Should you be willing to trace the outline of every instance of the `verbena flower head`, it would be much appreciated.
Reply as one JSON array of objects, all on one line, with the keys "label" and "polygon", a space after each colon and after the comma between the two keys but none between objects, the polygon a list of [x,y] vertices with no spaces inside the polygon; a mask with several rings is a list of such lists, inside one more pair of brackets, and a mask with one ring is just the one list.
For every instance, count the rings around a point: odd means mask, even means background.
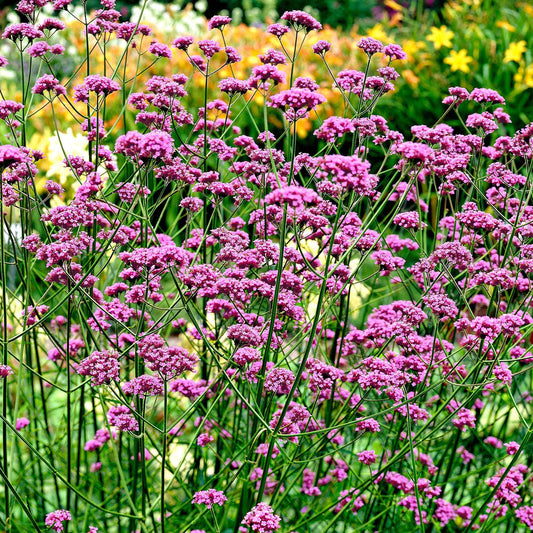
[{"label": "verbena flower head", "polygon": [[274,65],[260,65],[252,69],[252,75],[248,81],[249,87],[256,88],[264,87],[266,90],[268,87],[267,82],[272,81],[275,85],[285,83],[286,77],[285,73],[279,70]]},{"label": "verbena flower head", "polygon": [[224,49],[225,54],[226,52],[227,59],[227,63],[230,64],[234,64],[239,62],[242,61],[242,57],[238,51],[234,48],[230,46],[229,46]]},{"label": "verbena flower head", "polygon": [[216,53],[222,50],[221,45],[217,42],[213,40],[203,40],[197,42],[197,45],[208,59],[212,58]]},{"label": "verbena flower head", "polygon": [[286,64],[287,60],[286,56],[281,52],[272,49],[268,49],[264,54],[258,56],[260,60],[263,64],[269,64],[273,65]]},{"label": "verbena flower head", "polygon": [[15,429],[18,431],[26,427],[30,424],[30,420],[29,419],[25,417],[20,417],[22,418],[17,418],[15,426]]},{"label": "verbena flower head", "polygon": [[16,23],[18,24],[13,24],[7,27],[2,34],[2,39],[9,39],[14,41],[27,39],[28,41],[32,41],[36,39],[45,37],[44,33],[39,29],[32,25],[27,23]]},{"label": "verbena flower head", "polygon": [[364,51],[369,57],[373,55],[384,51],[384,47],[382,43],[378,40],[371,37],[362,37],[357,43],[357,47]]},{"label": "verbena flower head", "polygon": [[63,31],[66,27],[65,23],[58,19],[54,18],[47,18],[41,22],[37,25],[37,29],[44,32],[45,31],[51,32],[56,31]]},{"label": "verbena flower head", "polygon": [[40,41],[30,46],[26,49],[26,53],[30,56],[34,58],[42,57],[46,55],[46,53],[50,52],[51,48],[49,44],[44,41]]},{"label": "verbena flower head", "polygon": [[159,131],[150,132],[146,134],[142,134],[136,131],[131,131],[126,134],[119,137],[115,144],[115,151],[132,158],[140,158],[145,160],[152,159],[164,159],[171,158],[174,152],[174,146],[172,138],[168,133]]},{"label": "verbena flower head", "polygon": [[262,502],[261,502],[245,515],[244,519],[242,520],[242,524],[248,526],[253,532],[262,533],[269,533],[278,531],[281,525],[281,520],[280,516],[274,514],[273,509],[268,505]]},{"label": "verbena flower head", "polygon": [[241,80],[233,78],[227,78],[220,81],[218,85],[221,91],[230,94],[245,94],[249,89],[248,82],[245,80]]},{"label": "verbena flower head", "polygon": [[52,75],[44,75],[38,79],[32,89],[33,94],[39,94],[52,93],[55,95],[66,95],[66,90],[64,86]]},{"label": "verbena flower head", "polygon": [[208,28],[209,30],[216,29],[221,29],[225,26],[231,23],[231,18],[227,16],[223,16],[219,15],[218,16],[214,16],[209,20],[208,24]]},{"label": "verbena flower head", "polygon": [[477,88],[472,90],[468,98],[470,100],[475,101],[479,103],[489,103],[504,104],[505,100],[498,92],[492,89],[481,88]]},{"label": "verbena flower head", "polygon": [[278,23],[270,25],[267,29],[267,32],[280,38],[285,34],[289,32],[290,28],[289,27],[279,23]]},{"label": "verbena flower head", "polygon": [[287,11],[280,17],[284,20],[287,21],[290,26],[294,27],[295,30],[300,31],[302,30],[308,32],[312,30],[316,30],[318,31],[322,29],[322,25],[313,17],[309,14],[303,11],[297,10]]},{"label": "verbena flower head", "polygon": [[14,146],[8,145],[0,145],[0,168],[9,166],[14,164],[23,163],[27,161],[27,155],[21,149]]},{"label": "verbena flower head", "polygon": [[214,489],[208,489],[210,490],[199,491],[194,494],[192,501],[193,504],[204,504],[208,509],[212,509],[213,505],[217,504],[221,507],[227,501],[227,497],[225,496],[223,491],[218,491]]},{"label": "verbena flower head", "polygon": [[172,58],[172,52],[170,48],[166,45],[164,43],[160,43],[154,40],[149,46],[148,51],[152,54],[157,57]]},{"label": "verbena flower head", "polygon": [[400,45],[394,44],[389,44],[383,48],[383,52],[385,56],[389,58],[390,61],[397,60],[403,60],[407,58],[407,55]]},{"label": "verbena flower head", "polygon": [[110,78],[98,75],[90,75],[85,78],[83,84],[79,85],[74,88],[74,97],[76,101],[88,103],[89,95],[92,92],[99,96],[102,95],[105,97],[112,93],[120,90],[120,84]]},{"label": "verbena flower head", "polygon": [[118,353],[111,351],[104,351],[100,352],[96,351],[76,365],[75,368],[78,374],[91,377],[91,386],[96,386],[109,383],[119,380],[119,370]]},{"label": "verbena flower head", "polygon": [[306,89],[293,88],[275,95],[270,98],[269,103],[270,107],[285,109],[288,120],[296,120],[305,117],[309,111],[313,110],[320,104],[325,102],[326,98],[322,95],[312,90]]},{"label": "verbena flower head", "polygon": [[63,510],[54,511],[46,515],[45,521],[45,525],[50,528],[55,532],[60,533],[64,531],[64,523],[72,520],[71,513],[67,510]]},{"label": "verbena flower head", "polygon": [[194,42],[194,38],[191,36],[181,36],[183,37],[179,37],[172,41],[172,46],[173,46],[178,49],[180,49],[186,51]]},{"label": "verbena flower head", "polygon": [[0,379],[3,378],[7,378],[8,376],[13,374],[13,372],[12,368],[8,365],[1,364],[0,367]]},{"label": "verbena flower head", "polygon": [[312,46],[312,49],[315,54],[320,55],[325,55],[331,48],[331,43],[328,43],[330,42],[324,40],[320,40]]}]

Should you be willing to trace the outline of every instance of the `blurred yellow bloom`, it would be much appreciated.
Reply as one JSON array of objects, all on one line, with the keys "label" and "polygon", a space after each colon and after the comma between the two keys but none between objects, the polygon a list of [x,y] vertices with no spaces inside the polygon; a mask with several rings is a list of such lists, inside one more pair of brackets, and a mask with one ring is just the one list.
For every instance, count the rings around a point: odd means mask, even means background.
[{"label": "blurred yellow bloom", "polygon": [[463,4],[462,6],[460,2],[449,1],[444,7],[445,12],[446,10],[447,17],[445,18],[454,18],[454,15],[458,12],[464,11],[463,10]]},{"label": "blurred yellow bloom", "polygon": [[458,52],[452,49],[450,52],[450,56],[444,59],[444,62],[449,65],[450,65],[452,72],[461,71],[467,73],[470,71],[469,63],[473,61],[472,57],[468,56],[466,49],[462,49]]},{"label": "blurred yellow bloom", "polygon": [[496,24],[497,27],[508,31],[510,32],[514,32],[516,29],[515,27],[506,21],[502,20],[503,21],[497,21]]},{"label": "blurred yellow bloom", "polygon": [[427,36],[427,40],[434,43],[434,47],[438,50],[442,47],[451,48],[452,44],[451,40],[454,36],[454,32],[450,30],[444,25],[439,28],[435,27],[436,26],[431,27],[431,35]]},{"label": "blurred yellow bloom", "polygon": [[526,67],[521,66],[516,74],[515,73],[514,79],[517,84],[530,88],[533,88],[533,64]]},{"label": "blurred yellow bloom", "polygon": [[402,42],[402,47],[405,52],[408,56],[409,61],[413,60],[415,54],[420,50],[424,49],[426,45],[424,41],[417,41],[410,39]]},{"label": "blurred yellow bloom", "polygon": [[388,36],[383,29],[383,24],[379,23],[374,26],[374,27],[369,29],[366,33],[366,35],[375,39],[382,41],[389,41],[389,37]]},{"label": "blurred yellow bloom", "polygon": [[525,3],[520,3],[517,7],[524,10],[528,15],[533,16],[533,6],[528,3],[529,2],[523,2]]},{"label": "blurred yellow bloom", "polygon": [[398,3],[394,0],[385,0],[384,5],[390,9],[397,11],[401,11],[403,10],[403,6]]},{"label": "blurred yellow bloom", "polygon": [[418,85],[419,81],[419,77],[416,76],[412,70],[408,69],[403,71],[402,74],[403,79],[405,79],[412,87],[416,87]]},{"label": "blurred yellow bloom", "polygon": [[305,138],[308,134],[313,128],[312,126],[312,122],[309,120],[299,120],[296,125],[296,132],[299,138]]},{"label": "blurred yellow bloom", "polygon": [[510,61],[520,62],[521,59],[527,48],[527,44],[525,40],[521,40],[517,42],[511,42],[508,48],[505,53],[504,60],[505,63],[512,62]]}]

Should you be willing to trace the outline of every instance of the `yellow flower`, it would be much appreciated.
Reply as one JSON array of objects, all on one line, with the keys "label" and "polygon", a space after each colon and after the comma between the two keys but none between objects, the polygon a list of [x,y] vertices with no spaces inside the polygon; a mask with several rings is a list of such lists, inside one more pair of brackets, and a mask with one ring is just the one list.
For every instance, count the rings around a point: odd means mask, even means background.
[{"label": "yellow flower", "polygon": [[462,12],[464,6],[460,4],[462,3],[451,1],[444,6],[444,10],[448,12],[447,14],[447,18],[454,18],[454,15],[458,12]]},{"label": "yellow flower", "polygon": [[418,85],[419,81],[419,77],[416,76],[412,70],[408,69],[403,71],[402,72],[402,78],[406,80],[412,87],[416,87]]},{"label": "yellow flower", "polygon": [[521,40],[517,42],[511,42],[508,48],[505,53],[504,60],[505,64],[512,61],[519,63],[523,55],[527,48],[527,44],[525,40]]},{"label": "yellow flower", "polygon": [[517,5],[517,8],[522,9],[530,16],[533,16],[533,6],[531,6],[528,2],[524,2]]},{"label": "yellow flower", "polygon": [[533,87],[533,63],[525,68],[522,65],[517,72],[514,77],[515,82],[519,85],[531,88]]},{"label": "yellow flower", "polygon": [[395,27],[399,25],[403,19],[403,11],[404,7],[394,0],[385,0],[384,3],[385,7],[386,7],[393,12],[390,15],[390,19],[388,22],[388,27]]},{"label": "yellow flower", "polygon": [[515,27],[506,21],[503,20],[501,21],[496,22],[496,27],[506,30],[510,32],[514,32],[516,29]]},{"label": "yellow flower", "polygon": [[374,27],[369,29],[366,33],[366,35],[375,39],[382,41],[388,41],[389,39],[387,35],[384,31],[383,28],[383,24],[379,23],[374,26]]},{"label": "yellow flower", "polygon": [[390,9],[396,11],[402,11],[404,7],[394,0],[385,0],[384,5]]},{"label": "yellow flower", "polygon": [[299,138],[305,138],[309,132],[313,129],[312,126],[312,122],[309,120],[299,120],[296,125],[296,132]]},{"label": "yellow flower", "polygon": [[402,47],[405,52],[408,56],[408,60],[411,62],[418,51],[424,49],[426,45],[424,41],[417,41],[410,39],[402,42]]},{"label": "yellow flower", "polygon": [[452,72],[461,71],[467,73],[470,71],[469,63],[473,61],[472,57],[468,56],[466,49],[462,49],[458,52],[452,49],[450,52],[450,56],[444,59],[444,62],[449,65],[450,65]]},{"label": "yellow flower", "polygon": [[454,36],[454,32],[450,30],[443,24],[440,28],[434,27],[436,26],[431,27],[431,35],[427,36],[427,40],[433,42],[435,49],[439,50],[442,47],[451,48],[452,44],[451,40]]}]

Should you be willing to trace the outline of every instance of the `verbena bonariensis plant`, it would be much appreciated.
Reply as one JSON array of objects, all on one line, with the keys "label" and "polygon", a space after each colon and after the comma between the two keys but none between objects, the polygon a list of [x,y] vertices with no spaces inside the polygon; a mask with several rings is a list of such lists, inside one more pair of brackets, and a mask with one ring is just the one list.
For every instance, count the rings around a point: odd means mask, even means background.
[{"label": "verbena bonariensis plant", "polygon": [[[140,62],[143,55],[163,61],[173,52],[164,43],[150,42],[150,28],[134,22],[120,22],[112,0],[102,0],[102,9],[79,19],[86,29],[87,48],[82,85],[55,78],[52,56],[62,52],[52,39],[64,26],[55,18],[39,19],[44,2],[23,0],[17,8],[29,21],[7,27],[2,34],[20,53],[20,102],[2,95],[0,114],[10,143],[0,147],[2,216],[0,232],[2,293],[1,524],[6,531],[137,532],[194,532],[512,531],[533,527],[530,485],[532,327],[530,277],[533,271],[532,126],[505,136],[504,98],[492,90],[451,87],[443,117],[436,126],[416,125],[407,141],[373,110],[398,76],[390,62],[404,58],[402,48],[364,37],[356,45],[368,59],[365,72],[347,69],[335,73],[328,65],[329,43],[320,40],[314,47],[345,102],[345,115],[325,117],[315,133],[319,145],[314,155],[300,152],[295,127],[326,100],[313,80],[296,76],[298,53],[321,24],[304,12],[288,12],[266,31],[279,37],[279,49],[265,52],[247,80],[232,78],[232,64],[242,59],[223,37],[229,17],[217,16],[208,23],[218,41],[177,37],[171,45],[190,59],[191,72],[153,78],[142,87],[125,74],[127,62]],[[70,111],[89,140],[86,158],[65,153],[65,164],[79,185],[72,201],[62,202],[62,186],[49,180],[46,195],[38,195],[34,185],[43,153],[26,148],[26,130],[37,112],[55,114],[60,105]],[[205,91],[217,85],[221,96],[198,109],[187,109],[187,87],[192,75],[203,80]],[[250,117],[257,129],[242,134],[237,123],[254,99],[262,102],[262,115]],[[117,95],[124,103],[121,116],[109,116],[105,103]],[[450,112],[465,117],[458,132],[443,122]],[[122,55],[107,55],[108,45],[124,42]],[[70,12],[69,0],[56,0],[52,7]],[[389,59],[389,65],[373,71],[377,56]],[[284,129],[271,128],[271,118],[283,119]],[[277,67],[286,62],[290,68],[288,77]]]}]

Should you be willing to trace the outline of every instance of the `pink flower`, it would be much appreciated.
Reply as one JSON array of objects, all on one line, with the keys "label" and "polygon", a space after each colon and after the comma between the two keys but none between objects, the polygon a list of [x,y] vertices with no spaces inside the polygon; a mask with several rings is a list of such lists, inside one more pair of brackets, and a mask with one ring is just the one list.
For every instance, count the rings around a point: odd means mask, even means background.
[{"label": "pink flower", "polygon": [[6,27],[2,35],[2,39],[10,39],[14,41],[19,40],[27,39],[31,41],[37,38],[43,38],[45,37],[42,31],[30,24],[26,23],[17,23]]},{"label": "pink flower", "polygon": [[380,430],[380,426],[378,422],[374,419],[370,418],[368,419],[361,420],[356,423],[356,431],[362,431],[360,432],[368,431],[374,433],[379,432]]},{"label": "pink flower", "polygon": [[281,18],[286,21],[297,30],[302,30],[306,31],[317,30],[317,31],[322,29],[322,25],[313,17],[306,12],[297,10],[288,11],[283,14]]},{"label": "pink flower", "polygon": [[492,89],[480,88],[474,88],[471,92],[468,98],[473,101],[480,103],[493,103],[504,104],[505,100],[498,92]]},{"label": "pink flower", "polygon": [[45,525],[53,530],[57,533],[61,533],[64,529],[63,522],[69,521],[73,520],[70,512],[66,510],[56,510],[46,515],[45,521]]},{"label": "pink flower", "polygon": [[383,52],[384,47],[382,43],[378,40],[371,37],[364,37],[357,42],[357,47],[364,51],[367,55],[371,56],[376,53]]},{"label": "pink flower", "polygon": [[407,55],[399,45],[395,44],[390,44],[385,46],[383,50],[384,55],[391,60],[402,60],[407,58]]},{"label": "pink flower", "polygon": [[377,457],[374,451],[372,450],[368,450],[361,452],[357,453],[358,458],[360,462],[366,465],[369,465],[375,463],[377,459]]},{"label": "pink flower", "polygon": [[500,365],[495,366],[493,372],[495,378],[504,383],[510,385],[512,381],[513,374],[506,363],[500,363]]},{"label": "pink flower", "polygon": [[91,376],[91,386],[93,387],[109,383],[114,380],[119,381],[119,370],[118,353],[111,351],[103,351],[101,352],[94,352],[89,356],[74,366],[77,373],[83,376]]},{"label": "pink flower", "polygon": [[222,29],[222,28],[230,23],[232,19],[230,18],[231,17],[218,15],[219,16],[214,16],[209,20],[208,24],[208,28],[209,30],[216,29]]},{"label": "pink flower", "polygon": [[320,40],[312,46],[312,49],[315,54],[320,55],[324,55],[331,49],[331,45],[328,41],[322,40]]},{"label": "pink flower", "polygon": [[289,32],[290,28],[289,27],[279,23],[278,23],[270,25],[267,29],[267,32],[280,38],[285,34]]},{"label": "pink flower", "polygon": [[142,398],[146,396],[163,395],[164,391],[163,382],[160,377],[148,375],[142,375],[123,383],[121,387],[123,391],[127,396],[136,395]]},{"label": "pink flower", "polygon": [[220,81],[218,86],[221,91],[230,94],[242,94],[246,93],[249,89],[248,82],[244,80],[240,80],[233,78],[227,78]]},{"label": "pink flower", "polygon": [[204,447],[215,440],[213,436],[212,436],[208,433],[201,433],[197,438],[197,443],[200,447]]},{"label": "pink flower", "polygon": [[36,94],[44,94],[45,92],[54,93],[57,95],[66,95],[66,90],[53,75],[45,75],[38,79],[32,89],[32,92]]},{"label": "pink flower", "polygon": [[428,226],[424,223],[421,223],[419,213],[416,211],[412,211],[410,212],[400,213],[394,217],[393,222],[401,227],[406,228],[418,230],[419,229]]},{"label": "pink flower", "polygon": [[258,56],[262,64],[268,64],[275,65],[282,64],[286,64],[287,62],[286,56],[281,52],[272,49],[268,49],[264,54]]},{"label": "pink flower", "polygon": [[212,509],[214,504],[218,504],[219,506],[223,506],[227,499],[223,491],[218,491],[214,489],[208,489],[210,490],[199,491],[195,493],[191,503],[196,504],[204,504],[208,509]]},{"label": "pink flower", "polygon": [[213,57],[215,53],[219,52],[222,49],[219,43],[213,40],[203,40],[197,42],[198,47],[201,49],[205,56],[209,59]]},{"label": "pink flower", "polygon": [[8,376],[13,374],[13,372],[12,368],[8,365],[0,364],[0,379],[3,378],[7,378]]},{"label": "pink flower", "polygon": [[512,441],[508,443],[505,443],[505,447],[508,455],[514,455],[519,452],[520,446],[520,444],[515,441]]},{"label": "pink flower", "polygon": [[274,368],[268,372],[264,382],[264,390],[278,394],[288,394],[295,380],[295,376],[290,370],[282,368]]},{"label": "pink flower", "polygon": [[28,426],[30,423],[29,419],[24,417],[20,418],[19,417],[16,421],[16,425],[15,426],[17,431],[19,431],[24,428]]},{"label": "pink flower", "polygon": [[51,49],[50,45],[44,41],[39,41],[32,45],[26,49],[26,53],[32,57],[36,58],[43,57],[46,53],[50,51]]},{"label": "pink flower", "polygon": [[274,514],[273,509],[268,505],[262,502],[247,513],[242,521],[242,524],[250,527],[253,532],[262,533],[268,533],[277,531],[280,527],[281,523],[281,517]]},{"label": "pink flower", "polygon": [[189,48],[188,47],[192,45],[195,39],[191,36],[183,36],[176,39],[171,43],[175,48],[180,49],[185,51]]},{"label": "pink flower", "polygon": [[158,43],[157,41],[153,41],[149,46],[148,51],[157,57],[172,58],[172,52],[169,47],[162,43]]}]

